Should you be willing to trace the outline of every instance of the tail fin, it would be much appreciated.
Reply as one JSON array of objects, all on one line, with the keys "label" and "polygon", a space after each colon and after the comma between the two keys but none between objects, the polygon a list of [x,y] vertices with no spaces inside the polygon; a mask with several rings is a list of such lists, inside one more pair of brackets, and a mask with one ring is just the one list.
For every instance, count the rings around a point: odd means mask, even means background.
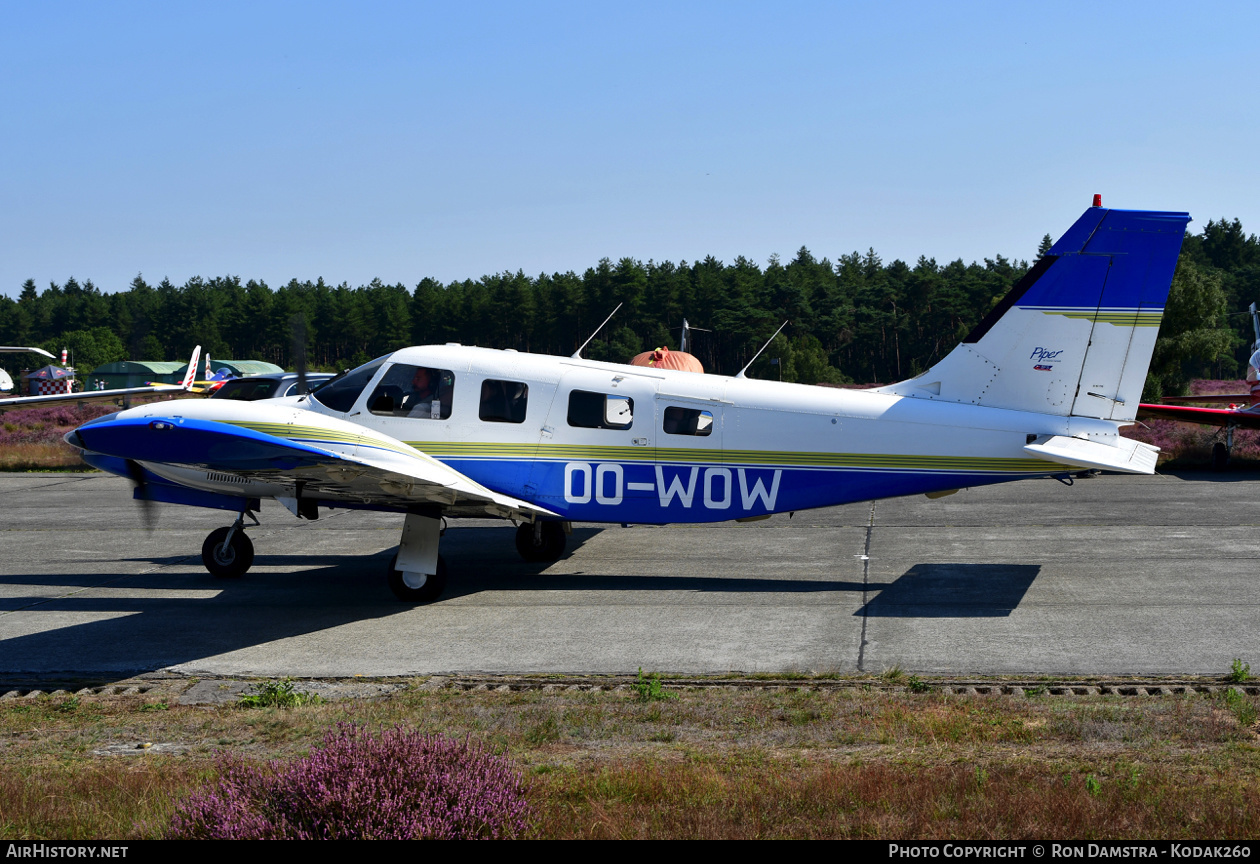
[{"label": "tail fin", "polygon": [[194,349],[184,377],[181,386],[184,390],[189,391],[193,390],[193,384],[196,379],[196,374],[198,370],[198,361],[201,351],[201,346],[197,345]]},{"label": "tail fin", "polygon": [[1189,214],[1176,212],[1110,210],[1095,206],[1086,211],[980,323],[951,353],[919,377],[880,389],[898,395],[1066,416],[1081,416],[1129,422],[1135,417]]}]

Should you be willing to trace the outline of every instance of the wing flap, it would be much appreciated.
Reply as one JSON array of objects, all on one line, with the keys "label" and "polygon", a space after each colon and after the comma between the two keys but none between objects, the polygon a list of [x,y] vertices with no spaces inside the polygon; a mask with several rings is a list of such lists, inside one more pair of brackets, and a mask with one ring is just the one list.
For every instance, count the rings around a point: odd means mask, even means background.
[{"label": "wing flap", "polygon": [[1066,436],[1042,436],[1022,449],[1036,457],[1068,466],[1091,468],[1138,474],[1154,474],[1159,448],[1129,439],[1117,437],[1115,445]]}]

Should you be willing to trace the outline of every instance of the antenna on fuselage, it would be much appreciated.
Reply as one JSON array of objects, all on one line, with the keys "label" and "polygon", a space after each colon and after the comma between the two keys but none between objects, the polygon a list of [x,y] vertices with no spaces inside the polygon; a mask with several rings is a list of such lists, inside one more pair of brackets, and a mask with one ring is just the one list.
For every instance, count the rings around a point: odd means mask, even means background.
[{"label": "antenna on fuselage", "polygon": [[596,329],[571,357],[571,359],[580,359],[581,352],[598,333],[611,319],[621,307],[624,304],[620,302],[610,315]]},{"label": "antenna on fuselage", "polygon": [[684,318],[682,324],[679,352],[689,352],[694,354],[694,351],[690,351],[689,346],[689,334],[692,332],[713,332],[704,328],[698,328],[690,326],[688,320]]},{"label": "antenna on fuselage", "polygon": [[766,348],[770,345],[783,329],[791,321],[785,320],[765,344],[757,351],[746,365],[735,377],[741,379],[746,378],[745,374],[747,370]]}]

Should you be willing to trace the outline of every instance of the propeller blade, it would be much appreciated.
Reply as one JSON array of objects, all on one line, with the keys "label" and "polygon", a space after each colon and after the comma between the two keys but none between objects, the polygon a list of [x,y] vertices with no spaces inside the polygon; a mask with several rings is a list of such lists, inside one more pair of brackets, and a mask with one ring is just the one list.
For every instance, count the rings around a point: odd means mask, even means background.
[{"label": "propeller blade", "polygon": [[[156,524],[157,513],[154,502],[144,497],[136,499],[140,509],[141,521],[147,532],[152,532]],[[146,484],[143,467],[134,460],[126,460],[128,476],[138,489],[143,490]]]},{"label": "propeller blade", "polygon": [[307,332],[306,318],[304,313],[296,313],[291,318],[291,324],[293,348],[292,355],[298,377],[297,393],[304,396],[308,391],[306,377],[306,354]]}]

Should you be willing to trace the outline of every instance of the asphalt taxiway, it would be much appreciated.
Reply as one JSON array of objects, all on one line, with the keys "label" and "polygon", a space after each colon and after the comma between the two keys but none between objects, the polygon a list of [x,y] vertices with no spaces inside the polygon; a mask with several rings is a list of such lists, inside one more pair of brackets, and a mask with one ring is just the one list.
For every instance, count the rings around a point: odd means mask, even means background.
[{"label": "asphalt taxiway", "polygon": [[307,523],[268,501],[254,530],[255,566],[243,579],[215,580],[200,565],[204,535],[231,519],[218,511],[161,505],[155,529],[146,532],[124,479],[102,474],[0,474],[0,678],[70,675],[109,678],[165,669],[189,674],[330,677],[463,673],[623,673],[643,669],[684,674],[808,671],[879,673],[890,668],[939,675],[1134,675],[1222,674],[1236,656],[1259,667],[1257,474],[1190,472],[1150,477],[1105,475],[1066,486],[1048,479],[971,489],[945,499],[904,498],[777,516],[761,522],[667,527],[576,525],[564,558],[550,565],[526,564],[514,553],[512,525],[487,521],[453,522],[442,543],[451,583],[436,604],[417,607],[396,602],[383,577],[402,525],[400,516],[339,510]]}]

